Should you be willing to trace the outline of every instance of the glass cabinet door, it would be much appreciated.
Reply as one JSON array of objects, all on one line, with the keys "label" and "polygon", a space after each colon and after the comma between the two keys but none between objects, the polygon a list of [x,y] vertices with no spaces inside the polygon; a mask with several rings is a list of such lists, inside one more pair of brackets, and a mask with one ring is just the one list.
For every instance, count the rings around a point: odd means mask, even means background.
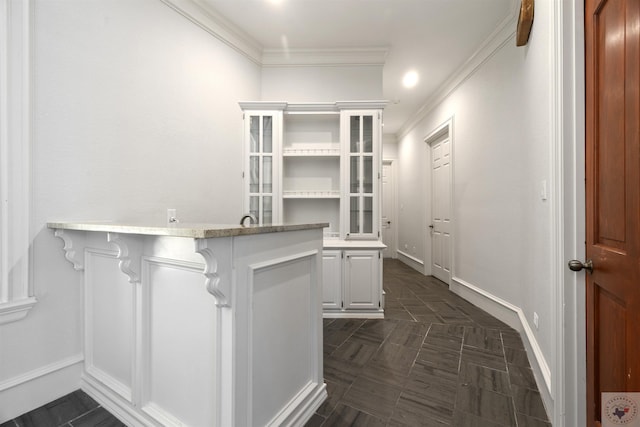
[{"label": "glass cabinet door", "polygon": [[259,224],[264,225],[272,224],[274,220],[274,162],[276,158],[275,149],[275,128],[276,116],[269,114],[252,113],[248,115],[248,185],[248,211],[255,216]]},{"label": "glass cabinet door", "polygon": [[370,238],[377,237],[378,229],[375,218],[377,217],[376,200],[374,200],[375,188],[377,184],[377,163],[379,158],[376,152],[377,144],[375,140],[377,133],[375,127],[377,123],[374,113],[364,114],[357,114],[349,113],[348,120],[348,159],[347,163],[348,173],[348,221],[347,238]]}]

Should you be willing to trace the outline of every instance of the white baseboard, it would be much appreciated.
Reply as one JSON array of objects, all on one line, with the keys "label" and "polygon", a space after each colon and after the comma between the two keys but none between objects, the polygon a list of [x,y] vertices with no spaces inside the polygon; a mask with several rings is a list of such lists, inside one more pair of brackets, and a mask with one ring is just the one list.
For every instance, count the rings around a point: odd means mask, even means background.
[{"label": "white baseboard", "polygon": [[147,419],[135,412],[131,405],[126,404],[121,396],[111,390],[89,375],[84,375],[82,378],[81,388],[84,391],[117,418],[128,426],[135,427],[144,427],[154,425],[151,419]]},{"label": "white baseboard", "polygon": [[304,427],[316,411],[328,397],[326,383],[310,383],[298,396],[290,401],[288,405],[283,408],[283,411],[267,424],[267,426],[280,427]]},{"label": "white baseboard", "polygon": [[400,250],[397,250],[398,259],[402,262],[414,269],[424,275],[424,262]]},{"label": "white baseboard", "polygon": [[0,382],[0,424],[8,420],[12,419],[72,392],[80,388],[80,381],[84,357],[80,354],[50,364]]},{"label": "white baseboard", "polygon": [[549,408],[553,408],[553,400],[551,392],[551,374],[549,366],[522,309],[488,292],[457,277],[453,277],[451,281],[450,290],[470,302],[507,324],[519,332],[527,352],[536,381],[548,415],[552,414]]},{"label": "white baseboard", "polygon": [[323,312],[323,318],[329,319],[340,318],[346,318],[369,319],[384,319],[384,310],[379,310],[377,311],[364,311],[360,312],[350,311],[349,312],[343,311],[337,311],[333,312],[331,311],[327,311]]}]

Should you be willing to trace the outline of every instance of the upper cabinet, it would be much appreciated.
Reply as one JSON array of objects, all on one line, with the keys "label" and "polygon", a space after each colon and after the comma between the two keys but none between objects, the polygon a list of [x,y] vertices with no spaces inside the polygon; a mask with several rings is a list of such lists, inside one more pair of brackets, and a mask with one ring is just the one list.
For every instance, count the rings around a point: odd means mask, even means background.
[{"label": "upper cabinet", "polygon": [[261,225],[281,222],[281,215],[279,201],[281,196],[279,175],[280,171],[280,152],[282,133],[282,104],[262,105],[271,109],[246,111],[244,118],[245,133],[244,150],[244,168],[243,175],[245,182],[244,203],[245,211],[253,214]]},{"label": "upper cabinet", "polygon": [[325,238],[346,240],[379,239],[380,206],[379,189],[379,174],[381,159],[381,130],[383,102],[354,101],[330,103],[297,103],[245,102],[239,103],[244,112],[245,134],[244,140],[245,160],[245,210],[255,215],[261,224],[327,222],[331,225],[325,230]]},{"label": "upper cabinet", "polygon": [[347,170],[344,176],[345,201],[343,211],[347,239],[379,239],[380,203],[379,193],[380,167],[381,111],[361,110],[354,111],[342,111],[343,140],[345,141],[343,155]]}]

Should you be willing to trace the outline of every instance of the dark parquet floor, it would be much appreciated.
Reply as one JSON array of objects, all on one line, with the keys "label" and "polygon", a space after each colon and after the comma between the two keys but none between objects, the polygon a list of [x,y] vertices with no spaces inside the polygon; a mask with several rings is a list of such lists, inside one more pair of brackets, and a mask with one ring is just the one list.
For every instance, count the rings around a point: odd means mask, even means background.
[{"label": "dark parquet floor", "polygon": [[537,427],[550,426],[522,341],[516,331],[450,291],[444,283],[432,277],[425,277],[397,260],[384,260],[385,320],[337,319],[324,321],[324,374],[329,397],[308,423],[307,427],[367,426],[408,427],[420,426],[431,427],[496,427],[500,426]]}]

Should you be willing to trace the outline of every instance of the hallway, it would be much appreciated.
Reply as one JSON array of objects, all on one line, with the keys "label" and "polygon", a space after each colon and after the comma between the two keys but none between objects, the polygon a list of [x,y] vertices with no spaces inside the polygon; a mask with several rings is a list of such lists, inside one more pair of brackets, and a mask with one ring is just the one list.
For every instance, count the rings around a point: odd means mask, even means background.
[{"label": "hallway", "polygon": [[397,260],[384,260],[385,320],[337,319],[324,319],[324,371],[329,397],[306,427],[355,426],[408,426],[496,427],[501,426],[535,427],[550,426],[519,334],[513,329],[449,291],[443,283],[431,277],[425,277]]}]

